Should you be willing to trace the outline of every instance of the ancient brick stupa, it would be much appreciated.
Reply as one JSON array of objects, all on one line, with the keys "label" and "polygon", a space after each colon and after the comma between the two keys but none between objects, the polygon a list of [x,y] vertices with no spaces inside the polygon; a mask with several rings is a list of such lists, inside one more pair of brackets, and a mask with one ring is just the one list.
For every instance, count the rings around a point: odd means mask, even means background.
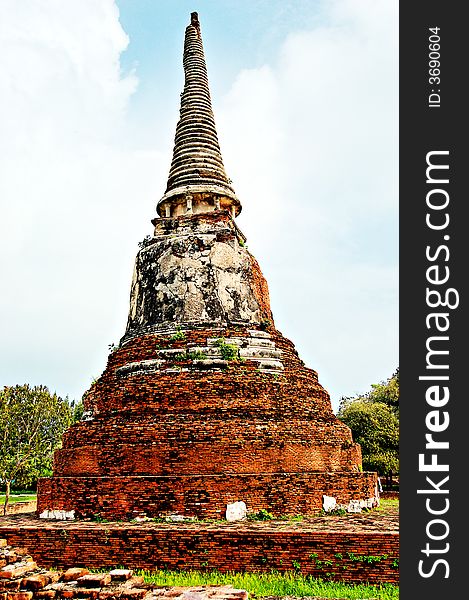
[{"label": "ancient brick stupa", "polygon": [[126,331],[117,349],[110,354],[105,371],[84,396],[85,417],[66,432],[61,449],[55,452],[53,476],[39,481],[38,510],[43,516],[72,515],[76,518],[132,519],[137,517],[224,518],[228,504],[245,503],[248,513],[264,509],[276,515],[314,514],[322,509],[325,496],[345,505],[373,504],[376,500],[376,473],[362,473],[360,447],[353,442],[350,430],[333,415],[329,395],[318,382],[317,373],[303,365],[292,343],[276,329],[271,312],[267,284],[254,257],[245,248],[245,238],[234,221],[242,208],[224,169],[213,116],[199,21],[195,12],[185,33],[184,60],[185,82],[167,188],[157,207],[158,217],[153,219],[154,235],[143,242],[136,259]]}]

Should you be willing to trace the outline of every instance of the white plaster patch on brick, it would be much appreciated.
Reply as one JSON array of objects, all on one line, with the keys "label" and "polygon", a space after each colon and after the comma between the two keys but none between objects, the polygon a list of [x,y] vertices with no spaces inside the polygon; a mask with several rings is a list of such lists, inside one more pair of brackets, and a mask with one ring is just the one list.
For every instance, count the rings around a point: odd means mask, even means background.
[{"label": "white plaster patch on brick", "polygon": [[75,510],[68,511],[62,510],[44,510],[39,516],[39,518],[55,520],[75,520]]},{"label": "white plaster patch on brick", "polygon": [[328,495],[323,495],[323,509],[325,512],[329,512],[335,509],[337,504],[336,499],[335,497],[327,496]]},{"label": "white plaster patch on brick", "polygon": [[193,522],[195,519],[195,517],[186,516],[181,514],[175,513],[169,515],[165,517],[165,520],[169,522]]},{"label": "white plaster patch on brick", "polygon": [[358,513],[362,512],[361,501],[359,500],[350,500],[350,501],[347,507],[347,512],[352,513]]},{"label": "white plaster patch on brick", "polygon": [[241,520],[245,518],[247,513],[247,508],[245,502],[239,501],[227,505],[226,512],[226,521],[234,521]]}]

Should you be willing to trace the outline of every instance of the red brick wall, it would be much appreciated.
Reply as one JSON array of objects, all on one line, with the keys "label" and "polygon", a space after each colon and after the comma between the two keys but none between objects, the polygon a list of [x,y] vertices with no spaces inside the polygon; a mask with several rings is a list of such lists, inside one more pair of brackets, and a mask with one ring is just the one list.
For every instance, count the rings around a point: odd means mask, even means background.
[{"label": "red brick wall", "polygon": [[313,532],[288,530],[222,529],[180,527],[176,530],[163,525],[159,526],[100,524],[99,528],[66,524],[61,528],[33,527],[17,528],[0,526],[0,536],[7,537],[9,544],[24,546],[31,552],[39,566],[62,568],[82,566],[100,568],[120,566],[150,570],[160,569],[238,571],[300,571],[305,574],[349,582],[398,583],[398,567],[399,535],[393,533]]},{"label": "red brick wall", "polygon": [[270,510],[275,516],[319,513],[322,508],[323,494],[336,497],[338,503],[347,503],[352,499],[365,499],[374,497],[376,477],[374,473],[340,473],[231,475],[211,476],[196,475],[187,477],[170,476],[166,477],[63,477],[41,478],[38,485],[38,513],[48,509],[77,510],[77,515],[91,517],[95,515],[108,519],[132,519],[143,512],[151,518],[176,512],[200,518],[224,518],[227,504],[237,501],[244,501],[250,511],[256,512],[262,508]]}]

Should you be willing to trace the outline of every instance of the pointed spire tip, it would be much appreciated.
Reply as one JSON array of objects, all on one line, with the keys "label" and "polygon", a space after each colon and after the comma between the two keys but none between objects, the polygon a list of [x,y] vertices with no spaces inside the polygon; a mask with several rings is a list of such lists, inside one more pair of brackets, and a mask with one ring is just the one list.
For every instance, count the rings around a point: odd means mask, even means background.
[{"label": "pointed spire tip", "polygon": [[181,97],[180,117],[176,129],[175,142],[170,170],[165,193],[158,203],[157,212],[162,217],[176,217],[182,214],[193,214],[218,210],[229,210],[233,217],[237,216],[241,210],[241,205],[225,172],[217,135],[211,103],[205,60],[198,16],[198,12],[192,12],[190,24],[186,27],[183,53],[184,87]]}]

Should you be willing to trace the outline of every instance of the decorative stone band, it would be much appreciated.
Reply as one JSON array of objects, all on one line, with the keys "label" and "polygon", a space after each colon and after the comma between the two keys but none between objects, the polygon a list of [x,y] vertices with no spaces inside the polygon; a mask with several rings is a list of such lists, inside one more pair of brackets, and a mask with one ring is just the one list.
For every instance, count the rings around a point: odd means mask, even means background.
[{"label": "decorative stone band", "polygon": [[173,218],[185,215],[198,214],[210,212],[217,210],[227,210],[234,219],[241,211],[241,203],[234,193],[215,185],[203,184],[205,185],[193,185],[180,186],[165,193],[158,203],[157,207],[157,211],[160,217],[169,218]]},{"label": "decorative stone band", "polygon": [[[231,361],[252,361],[258,364],[258,370],[267,373],[279,373],[283,371],[284,367],[281,361],[282,351],[277,349],[269,333],[255,330],[248,330],[249,337],[233,337],[229,338],[215,337],[208,338],[206,346],[187,345],[185,349],[162,349],[157,351],[157,357],[128,363],[116,369],[118,375],[132,375],[161,370],[179,372],[194,369],[209,370],[226,368]],[[174,363],[180,361],[189,361],[188,366],[174,368]],[[174,335],[178,330],[174,329]]]}]

